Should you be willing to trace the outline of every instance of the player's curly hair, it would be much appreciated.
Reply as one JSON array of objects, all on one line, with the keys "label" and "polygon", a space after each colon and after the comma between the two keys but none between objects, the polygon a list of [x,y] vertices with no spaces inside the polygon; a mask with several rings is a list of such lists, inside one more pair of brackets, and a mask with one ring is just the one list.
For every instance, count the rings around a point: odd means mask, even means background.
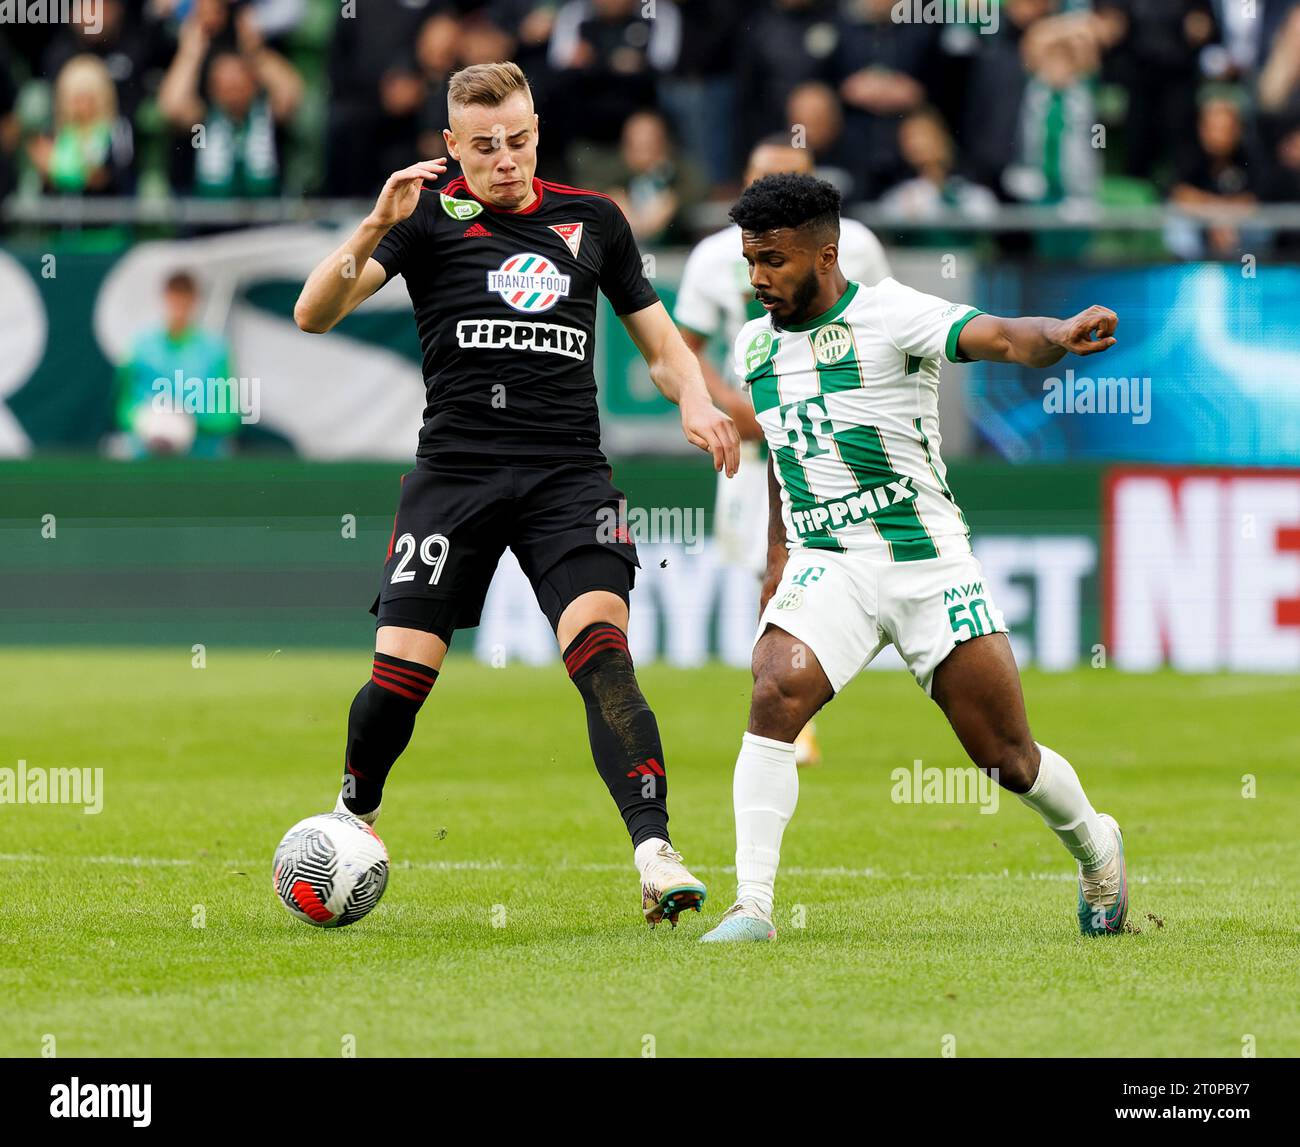
[{"label": "player's curly hair", "polygon": [[811,228],[838,238],[842,194],[832,184],[808,174],[783,173],[765,176],[747,187],[729,213],[729,217],[744,230],[762,232],[779,228]]}]

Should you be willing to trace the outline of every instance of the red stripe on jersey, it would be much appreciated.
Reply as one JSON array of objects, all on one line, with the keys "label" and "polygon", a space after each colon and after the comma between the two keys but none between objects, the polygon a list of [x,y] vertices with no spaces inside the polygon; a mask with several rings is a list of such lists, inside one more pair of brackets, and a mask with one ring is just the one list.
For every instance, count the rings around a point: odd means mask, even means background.
[{"label": "red stripe on jersey", "polygon": [[[389,542],[385,562],[392,557],[396,536],[397,520],[398,515],[396,511],[394,515],[393,527]],[[404,482],[405,474],[399,477],[399,491],[402,484]],[[399,493],[399,504],[400,502],[400,491]]]},{"label": "red stripe on jersey", "polygon": [[580,188],[548,181],[540,181],[545,188],[558,194],[585,195],[595,196],[616,202],[611,196],[591,189]]}]

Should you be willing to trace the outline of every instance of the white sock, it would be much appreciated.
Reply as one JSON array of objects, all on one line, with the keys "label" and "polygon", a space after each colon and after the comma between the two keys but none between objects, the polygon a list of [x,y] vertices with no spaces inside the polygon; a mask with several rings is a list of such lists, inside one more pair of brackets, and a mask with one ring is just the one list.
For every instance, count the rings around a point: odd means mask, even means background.
[{"label": "white sock", "polygon": [[638,871],[643,873],[646,866],[659,849],[668,843],[661,838],[652,837],[641,842],[634,850],[634,862]]},{"label": "white sock", "polygon": [[798,775],[794,743],[786,743],[745,732],[735,767],[733,793],[737,843],[736,862],[738,885],[737,900],[753,899],[770,918],[773,909],[774,889],[783,832],[796,807],[798,792]]},{"label": "white sock", "polygon": [[1085,794],[1075,771],[1066,759],[1048,747],[1038,744],[1041,757],[1038,776],[1028,793],[1018,795],[1023,803],[1036,810],[1073,856],[1087,869],[1099,868],[1110,860],[1116,846],[1114,835],[1101,821]]}]

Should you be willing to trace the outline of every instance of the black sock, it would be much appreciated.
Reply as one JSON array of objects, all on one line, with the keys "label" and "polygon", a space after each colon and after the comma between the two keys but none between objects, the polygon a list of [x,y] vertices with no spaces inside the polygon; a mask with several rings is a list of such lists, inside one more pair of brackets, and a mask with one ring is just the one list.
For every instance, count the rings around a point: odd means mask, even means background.
[{"label": "black sock", "polygon": [[375,653],[371,679],[357,693],[349,713],[343,792],[344,806],[354,813],[369,813],[380,804],[384,785],[391,768],[410,741],[417,713],[439,674],[436,669],[380,653]]},{"label": "black sock", "polygon": [[656,720],[639,688],[624,633],[611,623],[593,623],[582,630],[564,652],[565,666],[584,699],[593,759],[627,825],[634,847],[653,836],[669,841],[664,758]]}]

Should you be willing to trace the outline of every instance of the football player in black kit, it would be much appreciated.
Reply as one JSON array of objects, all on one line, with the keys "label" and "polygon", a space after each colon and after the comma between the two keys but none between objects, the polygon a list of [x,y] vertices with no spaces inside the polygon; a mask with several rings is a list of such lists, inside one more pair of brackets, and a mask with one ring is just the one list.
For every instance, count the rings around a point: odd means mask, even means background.
[{"label": "football player in black kit", "polygon": [[455,629],[476,626],[497,561],[508,545],[516,556],[557,636],[568,672],[585,702],[592,755],[628,827],[641,880],[643,913],[651,925],[702,903],[706,891],[669,843],[664,756],[655,718],[639,688],[627,647],[628,600],[638,556],[626,530],[611,528],[623,499],[600,448],[593,356],[598,289],[605,294],[641,353],[660,392],[679,406],[684,435],[730,475],[737,469],[739,437],[731,421],[712,405],[698,366],[647,278],[628,223],[617,205],[604,195],[536,179],[538,123],[526,78],[513,62],[468,66],[449,82],[447,150],[462,165],[462,176],[435,190],[446,160],[419,162],[389,177],[371,213],[344,244],[312,270],[294,310],[303,331],[327,332],[397,273],[406,280],[422,346],[427,399],[414,470],[405,475],[375,613],[377,626],[372,676],[357,694],[349,712],[343,788],[336,809],[375,822],[387,774],[410,740],[418,712],[437,677]]}]

